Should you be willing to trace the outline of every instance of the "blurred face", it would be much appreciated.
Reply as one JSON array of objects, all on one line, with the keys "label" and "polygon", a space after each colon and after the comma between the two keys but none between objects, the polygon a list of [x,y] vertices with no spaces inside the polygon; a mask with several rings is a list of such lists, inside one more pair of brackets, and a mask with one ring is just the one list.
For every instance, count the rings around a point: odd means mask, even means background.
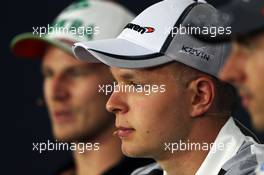
[{"label": "blurred face", "polygon": [[109,68],[101,64],[79,62],[70,55],[59,49],[51,46],[47,51],[44,57],[42,67],[44,78],[44,93],[50,116],[53,132],[55,138],[62,141],[77,142],[90,140],[95,138],[101,134],[107,129],[113,127],[113,117],[106,111],[105,107],[108,97],[103,94],[98,92],[99,85],[108,84],[113,81],[110,72]]},{"label": "blurred face", "polygon": [[149,157],[157,159],[160,159],[170,153],[165,153],[164,148],[164,142],[177,142],[186,138],[189,132],[191,123],[189,115],[189,105],[188,91],[180,85],[177,82],[171,70],[171,65],[167,65],[153,70],[126,69],[112,68],[112,73],[119,85],[130,85],[135,87],[147,85],[156,85],[158,86],[165,85],[165,92],[160,91],[156,93],[154,91],[148,95],[140,92],[113,92],[107,104],[107,109],[116,114],[116,126],[118,129],[116,133],[122,140],[122,150],[125,155],[136,157]]},{"label": "blurred face", "polygon": [[264,82],[261,77],[264,75],[264,33],[262,35],[239,42],[234,43],[233,51],[228,60],[223,70],[220,75],[222,79],[231,83],[235,85],[239,89],[242,100],[243,106],[247,108],[251,114],[253,122],[257,129],[264,129]]}]

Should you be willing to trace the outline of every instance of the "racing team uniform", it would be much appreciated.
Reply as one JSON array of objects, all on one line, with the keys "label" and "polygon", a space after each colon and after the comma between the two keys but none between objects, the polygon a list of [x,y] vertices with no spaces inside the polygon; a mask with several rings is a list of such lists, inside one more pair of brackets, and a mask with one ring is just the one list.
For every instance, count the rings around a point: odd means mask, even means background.
[{"label": "racing team uniform", "polygon": [[[255,173],[257,168],[264,160],[264,145],[257,143],[259,142],[255,135],[248,129],[240,123],[235,119],[231,117],[225,124],[220,131],[214,143],[212,148],[198,170],[194,175],[259,175]],[[167,175],[166,171],[162,171],[161,167],[156,163],[154,163],[138,169],[134,171],[131,175]],[[229,145],[224,149],[215,149],[215,146],[220,144]]]}]

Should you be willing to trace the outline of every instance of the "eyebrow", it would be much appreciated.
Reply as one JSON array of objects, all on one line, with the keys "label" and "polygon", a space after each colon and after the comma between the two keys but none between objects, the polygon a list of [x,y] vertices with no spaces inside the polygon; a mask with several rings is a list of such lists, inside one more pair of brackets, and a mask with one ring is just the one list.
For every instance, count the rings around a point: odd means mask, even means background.
[{"label": "eyebrow", "polygon": [[123,73],[125,74],[121,74],[120,76],[122,79],[129,80],[134,79],[135,76],[133,74],[127,73]]},{"label": "eyebrow", "polygon": [[[92,71],[96,70],[98,66],[95,64],[85,64],[81,65],[78,65],[70,66],[64,69],[65,73],[66,72],[74,70],[83,70]],[[46,70],[52,70],[52,68],[48,65],[44,65],[44,63],[41,67],[41,71],[44,72]]]},{"label": "eyebrow", "polygon": [[[117,76],[121,78],[119,79],[126,80],[130,80],[135,78],[135,75],[131,73],[127,72],[123,72],[125,73],[121,73]],[[117,79],[117,77],[113,74],[113,70],[111,68],[111,72],[115,79]]]}]

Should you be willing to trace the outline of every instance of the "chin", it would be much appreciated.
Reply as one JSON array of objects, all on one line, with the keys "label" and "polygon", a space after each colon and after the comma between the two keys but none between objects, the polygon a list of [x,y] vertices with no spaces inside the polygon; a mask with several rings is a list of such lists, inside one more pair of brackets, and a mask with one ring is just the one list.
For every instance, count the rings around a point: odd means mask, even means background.
[{"label": "chin", "polygon": [[264,115],[255,115],[253,119],[254,126],[258,131],[262,131],[263,133],[264,129]]},{"label": "chin", "polygon": [[59,142],[65,142],[69,143],[74,141],[74,139],[68,135],[62,134],[52,134],[54,135],[54,139],[58,141]]},{"label": "chin", "polygon": [[145,150],[145,148],[140,148],[136,145],[134,145],[127,143],[122,143],[122,148],[121,146],[123,154],[129,157],[136,158],[150,158],[152,157],[147,155],[150,155],[146,153],[148,152],[143,150]]},{"label": "chin", "polygon": [[62,131],[64,130],[57,128],[59,129],[54,129],[53,131],[53,135],[54,139],[60,142],[66,142],[70,143],[71,142],[75,142],[75,141],[77,138],[73,132],[66,131]]}]

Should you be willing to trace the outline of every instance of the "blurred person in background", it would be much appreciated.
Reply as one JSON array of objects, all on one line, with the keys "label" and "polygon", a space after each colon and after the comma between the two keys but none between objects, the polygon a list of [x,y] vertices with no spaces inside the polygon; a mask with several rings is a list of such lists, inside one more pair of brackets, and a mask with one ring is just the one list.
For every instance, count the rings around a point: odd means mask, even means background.
[{"label": "blurred person in background", "polygon": [[[218,15],[212,16],[210,20],[214,22],[211,24],[220,27],[231,27],[231,34],[219,34],[212,38],[210,35],[205,35],[201,34],[195,36],[200,39],[210,43],[219,43],[232,41],[233,46],[231,52],[226,61],[225,65],[219,74],[221,79],[234,85],[240,93],[243,106],[250,112],[253,123],[256,129],[264,131],[264,92],[263,94],[264,82],[260,80],[264,70],[264,1],[252,0],[248,1],[240,0],[232,0],[220,7]],[[207,24],[206,20],[201,22],[192,22],[193,25],[202,27]]]},{"label": "blurred person in background", "polygon": [[[262,77],[264,74],[264,1],[254,0],[245,1],[243,0],[233,0],[229,1],[219,8],[219,12],[216,16],[211,16],[209,20],[200,22],[194,21],[191,23],[195,26],[202,27],[207,25],[208,21],[212,21],[211,26],[224,27],[224,28],[231,27],[231,34],[219,34],[212,38],[210,35],[195,35],[200,39],[207,42],[215,44],[215,43],[232,42],[232,50],[228,57],[222,70],[219,74],[219,76],[222,80],[233,84],[237,89],[241,96],[242,104],[249,112],[253,124],[256,129],[260,131],[264,131],[264,82]],[[257,168],[254,174],[264,174],[264,155],[257,161],[262,163]],[[250,159],[248,156],[243,159]]]},{"label": "blurred person in background", "polygon": [[66,166],[58,169],[56,175],[118,175],[125,175],[129,174],[136,168],[150,162],[149,160],[141,159],[133,159],[123,156],[120,147],[120,140],[113,136],[114,126],[114,117],[104,108],[109,97],[98,92],[100,86],[113,83],[113,79],[110,72],[109,67],[99,63],[84,63],[75,60],[70,48],[74,42],[81,41],[88,41],[115,37],[129,21],[133,19],[133,14],[123,7],[114,2],[90,0],[84,0],[72,4],[60,13],[52,24],[44,27],[35,27],[33,33],[27,33],[16,36],[13,40],[11,45],[13,53],[17,56],[27,58],[42,58],[42,71],[44,79],[44,94],[50,117],[54,137],[58,142],[74,143],[78,144],[83,143],[89,145],[83,150],[77,150],[73,151],[73,162]]}]

